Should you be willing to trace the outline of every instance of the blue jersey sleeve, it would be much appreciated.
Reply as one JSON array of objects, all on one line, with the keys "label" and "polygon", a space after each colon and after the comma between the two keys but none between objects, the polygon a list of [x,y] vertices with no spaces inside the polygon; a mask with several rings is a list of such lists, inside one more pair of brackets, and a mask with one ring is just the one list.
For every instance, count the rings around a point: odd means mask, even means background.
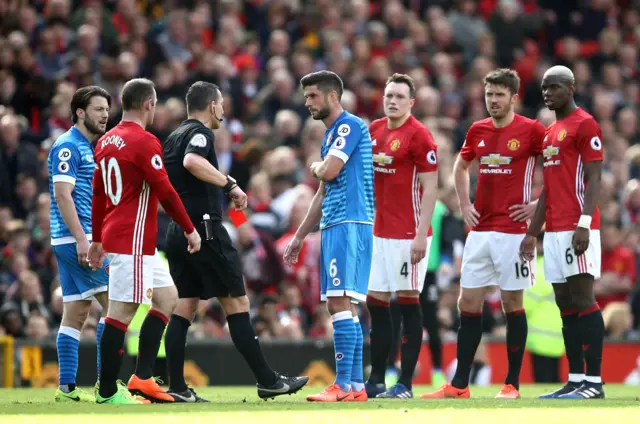
[{"label": "blue jersey sleeve", "polygon": [[354,151],[361,141],[362,137],[362,132],[358,123],[353,120],[348,120],[348,121],[340,124],[336,131],[336,136],[327,154],[335,156],[342,160],[345,164]]},{"label": "blue jersey sleeve", "polygon": [[53,183],[60,182],[70,183],[75,185],[78,171],[81,164],[81,156],[79,151],[75,145],[67,142],[54,147],[50,153],[51,161],[51,177]]}]

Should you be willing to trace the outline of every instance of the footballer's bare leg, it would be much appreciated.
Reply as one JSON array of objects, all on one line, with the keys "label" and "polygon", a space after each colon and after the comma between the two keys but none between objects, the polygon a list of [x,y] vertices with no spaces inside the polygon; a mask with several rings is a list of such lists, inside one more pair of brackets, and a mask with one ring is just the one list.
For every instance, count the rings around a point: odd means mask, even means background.
[{"label": "footballer's bare leg", "polygon": [[258,396],[266,400],[280,395],[297,393],[308,381],[308,377],[290,377],[284,376],[274,371],[267,362],[254,329],[251,324],[249,315],[250,305],[248,297],[245,295],[233,297],[218,297],[225,313],[231,337],[236,349],[240,352],[251,369],[257,381]]},{"label": "footballer's bare leg", "polygon": [[422,322],[422,313],[419,300],[420,292],[417,290],[400,290],[396,292],[396,303],[399,309],[402,319],[402,327],[403,331],[401,339],[401,373],[397,384],[392,387],[384,393],[377,396],[383,398],[400,398],[405,399],[413,397],[412,386],[412,381],[421,348],[423,331]]},{"label": "footballer's bare leg", "polygon": [[152,295],[151,308],[148,312],[142,324],[140,331],[138,354],[135,372],[127,384],[131,393],[139,395],[155,403],[169,403],[174,402],[174,398],[161,388],[153,377],[153,368],[167,323],[176,306],[178,296],[176,286],[172,285],[153,289]]},{"label": "footballer's bare leg", "polygon": [[484,301],[488,290],[487,287],[464,288],[462,287],[458,301],[458,307],[460,314],[460,324],[457,341],[457,364],[456,371],[451,383],[445,385],[437,391],[420,396],[423,399],[446,398],[467,398],[471,396],[468,388],[471,370],[478,347],[482,337],[482,313]]},{"label": "footballer's bare leg", "polygon": [[574,304],[569,285],[567,282],[558,282],[553,284],[556,303],[560,311],[563,325],[562,331],[566,355],[569,365],[569,374],[567,384],[561,388],[553,392],[541,395],[540,398],[545,399],[552,399],[557,398],[562,395],[570,393],[581,386],[584,380],[585,374],[584,355],[582,349],[582,339],[579,322],[579,313],[577,305]]},{"label": "footballer's bare leg", "polygon": [[573,304],[578,311],[577,326],[579,333],[581,345],[581,350],[584,354],[584,360],[586,367],[584,382],[580,388],[573,392],[559,397],[570,399],[592,399],[605,397],[602,385],[601,372],[604,333],[605,331],[603,317],[595,298],[593,289],[594,279],[592,275],[584,273],[567,278],[567,283]]},{"label": "footballer's bare leg", "polygon": [[506,377],[504,386],[495,398],[503,399],[516,399],[520,398],[519,387],[519,380],[528,332],[527,320],[523,304],[524,290],[501,290],[502,307],[506,317],[507,330],[506,339],[506,344],[508,360],[508,373]]},{"label": "footballer's bare leg", "polygon": [[390,303],[391,293],[387,292],[375,291],[369,290],[367,296],[367,306],[371,318],[370,341],[371,367],[371,373],[366,385],[367,395],[372,398],[386,392],[385,377],[386,367],[391,348],[393,336],[394,338],[392,320],[390,310]]}]

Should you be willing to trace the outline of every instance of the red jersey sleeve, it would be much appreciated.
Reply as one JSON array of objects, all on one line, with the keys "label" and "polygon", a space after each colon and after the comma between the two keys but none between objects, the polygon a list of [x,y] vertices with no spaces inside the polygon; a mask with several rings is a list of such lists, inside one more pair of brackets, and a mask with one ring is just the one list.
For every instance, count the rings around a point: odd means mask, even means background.
[{"label": "red jersey sleeve", "polygon": [[584,162],[602,161],[603,159],[601,132],[600,127],[594,119],[585,119],[578,128],[576,136],[576,146]]},{"label": "red jersey sleeve", "polygon": [[465,141],[460,151],[460,157],[467,162],[471,162],[476,157],[475,148],[475,143],[473,139],[473,131],[475,127],[471,126],[467,133]]},{"label": "red jersey sleeve", "polygon": [[534,156],[538,156],[542,154],[543,148],[544,139],[546,130],[544,126],[539,122],[535,121],[532,131],[531,154]]},{"label": "red jersey sleeve", "polygon": [[144,146],[137,153],[137,164],[143,175],[143,179],[151,186],[151,190],[156,196],[169,216],[187,233],[191,233],[195,229],[189,217],[179,196],[171,184],[162,160],[162,149],[159,140],[154,136],[150,134],[146,134],[150,142],[139,142],[139,145]]},{"label": "red jersey sleeve", "polygon": [[92,241],[98,243],[102,243],[102,230],[106,207],[106,195],[104,189],[104,184],[101,171],[97,165],[94,171],[92,193],[93,191],[92,208]]},{"label": "red jersey sleeve", "polygon": [[411,140],[410,147],[410,155],[418,173],[423,173],[434,172],[438,170],[437,159],[437,147],[431,133],[426,128],[422,127],[415,132]]}]

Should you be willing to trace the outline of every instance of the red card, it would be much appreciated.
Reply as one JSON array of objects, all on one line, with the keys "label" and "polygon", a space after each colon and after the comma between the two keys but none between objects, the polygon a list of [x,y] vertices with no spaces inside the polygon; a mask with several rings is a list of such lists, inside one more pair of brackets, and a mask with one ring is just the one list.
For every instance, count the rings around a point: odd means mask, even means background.
[{"label": "red card", "polygon": [[247,218],[244,212],[245,211],[238,211],[234,208],[233,207],[229,209],[229,216],[232,222],[235,227],[238,227],[247,222]]}]

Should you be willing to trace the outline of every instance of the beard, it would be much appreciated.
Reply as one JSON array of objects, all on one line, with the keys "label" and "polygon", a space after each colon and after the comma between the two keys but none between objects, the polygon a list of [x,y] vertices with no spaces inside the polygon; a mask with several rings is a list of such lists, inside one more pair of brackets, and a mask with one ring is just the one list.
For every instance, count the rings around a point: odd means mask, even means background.
[{"label": "beard", "polygon": [[328,106],[325,106],[316,113],[313,117],[314,120],[322,120],[326,118],[330,115],[330,110]]},{"label": "beard", "polygon": [[104,131],[101,127],[100,129],[99,123],[93,120],[88,116],[86,116],[84,122],[84,124],[86,128],[89,132],[98,136],[99,136],[103,135],[106,131],[106,125]]}]

